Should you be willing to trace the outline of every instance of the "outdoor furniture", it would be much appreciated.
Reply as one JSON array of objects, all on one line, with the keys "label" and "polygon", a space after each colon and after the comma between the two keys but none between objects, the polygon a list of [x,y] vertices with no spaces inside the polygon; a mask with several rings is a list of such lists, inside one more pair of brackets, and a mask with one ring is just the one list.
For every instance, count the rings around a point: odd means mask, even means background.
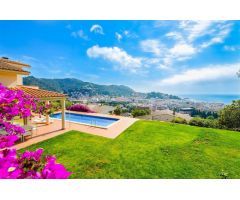
[{"label": "outdoor furniture", "polygon": [[46,122],[46,118],[44,117],[34,117],[33,120],[34,123],[45,123]]},{"label": "outdoor furniture", "polygon": [[21,135],[21,141],[24,142],[25,138],[25,137],[30,136],[32,137],[34,129],[35,131],[36,129],[36,127],[28,125],[24,125],[23,128],[25,129],[25,133]]},{"label": "outdoor furniture", "polygon": [[0,135],[7,135],[7,132],[4,130],[0,129]]},{"label": "outdoor furniture", "polygon": [[[34,123],[39,124],[45,124],[47,122],[46,117],[34,117],[33,120]],[[53,123],[53,120],[51,119],[50,118],[49,123]]]}]

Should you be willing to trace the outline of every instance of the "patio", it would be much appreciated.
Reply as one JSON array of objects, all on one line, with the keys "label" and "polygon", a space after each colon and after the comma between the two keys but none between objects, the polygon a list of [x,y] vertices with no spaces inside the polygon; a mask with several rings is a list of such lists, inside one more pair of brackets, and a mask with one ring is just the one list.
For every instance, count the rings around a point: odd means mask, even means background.
[{"label": "patio", "polygon": [[[14,146],[14,148],[19,149],[24,148],[37,143],[62,134],[71,130],[75,130],[91,134],[114,139],[135,122],[138,120],[134,118],[133,118],[117,116],[118,119],[119,117],[119,121],[110,127],[106,129],[102,128],[80,124],[66,121],[65,124],[65,129],[61,129],[62,121],[60,120],[52,120],[52,123],[46,124],[36,124],[31,137],[26,137],[25,141]],[[100,114],[94,113],[93,115],[99,116]],[[106,116],[108,115],[100,115],[102,116]]]}]

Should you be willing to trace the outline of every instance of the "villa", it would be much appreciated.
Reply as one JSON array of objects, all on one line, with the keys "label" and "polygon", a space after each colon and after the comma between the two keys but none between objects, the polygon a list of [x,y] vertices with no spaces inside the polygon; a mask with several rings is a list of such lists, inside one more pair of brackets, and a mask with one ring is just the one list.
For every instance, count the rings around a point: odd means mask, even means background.
[{"label": "villa", "polygon": [[[61,101],[61,112],[56,113],[51,117],[51,121],[49,115],[44,116],[40,119],[23,119],[22,122],[16,122],[25,127],[26,132],[31,132],[31,137],[27,137],[28,140],[15,146],[18,148],[23,148],[30,145],[56,136],[70,130],[77,130],[91,134],[105,137],[110,138],[115,138],[136,121],[137,119],[130,118],[126,117],[112,116],[106,114],[90,113],[92,114],[81,113],[65,112],[65,103],[67,96],[61,93],[45,90],[40,89],[36,86],[27,86],[23,85],[23,76],[27,76],[31,73],[26,69],[30,69],[30,65],[20,62],[11,60],[6,57],[0,58],[0,82],[5,86],[14,90],[21,90],[25,93],[34,97],[41,101],[45,102],[45,104],[49,104],[53,101]],[[96,120],[100,120],[100,125],[96,124]],[[66,121],[66,115],[70,118]],[[91,123],[87,122],[91,119]],[[27,133],[26,136],[30,136]]]}]

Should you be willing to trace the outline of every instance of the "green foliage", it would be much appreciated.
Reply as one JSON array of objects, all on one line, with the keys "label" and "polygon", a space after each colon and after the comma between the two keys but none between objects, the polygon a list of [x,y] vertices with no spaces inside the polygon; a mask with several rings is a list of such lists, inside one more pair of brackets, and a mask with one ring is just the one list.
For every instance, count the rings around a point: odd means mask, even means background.
[{"label": "green foliage", "polygon": [[191,113],[191,116],[194,117],[199,117],[204,118],[213,117],[214,119],[218,118],[218,113],[216,112],[208,111],[204,111],[198,110],[194,108],[193,109]]},{"label": "green foliage", "polygon": [[116,115],[120,115],[122,113],[122,109],[118,106],[114,109],[113,113]]},{"label": "green foliage", "polygon": [[[51,101],[50,105],[51,103],[51,108],[50,109],[51,113],[53,113],[57,111],[61,110],[61,101]],[[70,107],[73,103],[71,101],[67,100],[65,102],[65,106],[66,108]]]},{"label": "green foliage", "polygon": [[194,117],[196,118],[192,118],[189,122],[189,125],[204,127],[213,128],[217,128],[219,127],[218,120],[209,118],[207,119],[202,118],[198,117]]},{"label": "green foliage", "polygon": [[139,120],[121,134],[116,139],[110,139],[92,135],[76,131],[72,131],[31,146],[26,150],[33,150],[40,147],[45,149],[44,154],[56,155],[59,162],[63,164],[69,171],[73,172],[70,178],[86,179],[111,178],[120,179],[144,179],[148,178],[157,179],[161,178],[180,179],[196,179],[201,178],[203,179],[240,178],[240,155],[239,151],[240,143],[240,133],[226,130],[213,129],[177,124],[163,122]]},{"label": "green foliage", "polygon": [[180,117],[176,117],[170,122],[182,124],[187,124],[187,123],[186,119],[184,119]]},{"label": "green foliage", "polygon": [[238,101],[233,101],[232,104],[225,106],[223,110],[220,111],[219,116],[219,123],[221,127],[230,129],[235,130],[239,130],[240,132],[240,100],[236,100]]},{"label": "green foliage", "polygon": [[133,117],[141,116],[148,115],[152,112],[148,109],[140,109],[136,108],[134,109],[133,109],[131,113]]},{"label": "green foliage", "polygon": [[65,107],[68,108],[73,105],[73,102],[72,102],[68,100],[66,100],[65,103]]}]

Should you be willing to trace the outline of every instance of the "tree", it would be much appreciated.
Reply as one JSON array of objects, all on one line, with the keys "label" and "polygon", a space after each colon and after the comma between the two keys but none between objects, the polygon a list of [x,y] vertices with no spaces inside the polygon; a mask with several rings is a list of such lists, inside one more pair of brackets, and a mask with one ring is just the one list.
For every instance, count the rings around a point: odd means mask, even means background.
[{"label": "tree", "polygon": [[117,106],[114,110],[113,113],[116,115],[121,115],[122,111],[123,110],[119,107],[121,106]]},{"label": "tree", "polygon": [[236,100],[238,101],[233,101],[232,104],[225,106],[224,109],[221,110],[219,114],[219,124],[224,128],[226,128],[236,130],[240,130],[240,100]]},{"label": "tree", "polygon": [[173,114],[175,117],[176,111],[178,109],[174,108],[173,108]]},{"label": "tree", "polygon": [[37,110],[37,100],[28,95],[24,94],[22,90],[11,90],[5,87],[0,84],[0,130],[6,134],[0,134],[0,178],[11,178],[9,179],[19,178],[68,178],[71,173],[67,171],[63,165],[56,163],[56,159],[54,156],[50,156],[42,157],[43,149],[38,149],[35,151],[26,151],[21,154],[17,153],[16,149],[12,148],[8,148],[14,145],[14,144],[25,131],[22,127],[12,124],[11,120],[16,116],[20,116],[21,118],[25,118],[31,116],[31,110]]}]

